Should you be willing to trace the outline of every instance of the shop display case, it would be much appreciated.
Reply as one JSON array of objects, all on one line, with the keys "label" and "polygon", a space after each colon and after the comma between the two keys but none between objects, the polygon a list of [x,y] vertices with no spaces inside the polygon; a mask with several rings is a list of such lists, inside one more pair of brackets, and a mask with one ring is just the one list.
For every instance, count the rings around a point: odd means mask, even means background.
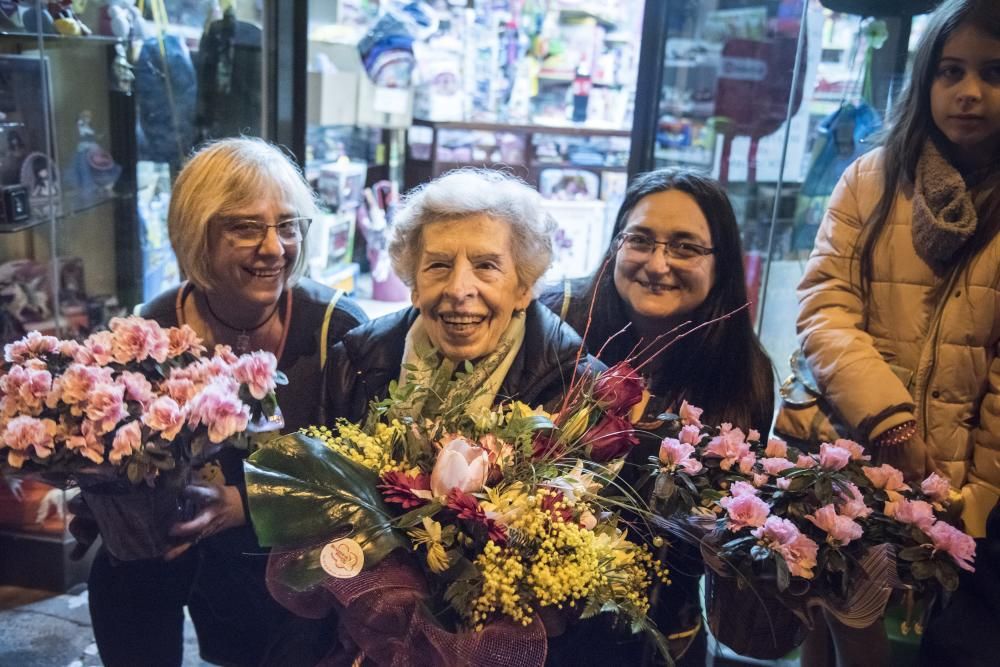
[{"label": "shop display case", "polygon": [[[31,330],[67,337],[86,335],[138,300],[142,280],[136,260],[140,255],[140,240],[137,234],[135,108],[131,90],[131,69],[122,62],[123,43],[116,37],[58,33],[52,21],[31,11],[7,15],[0,31],[0,183],[4,196],[4,212],[0,219],[0,289],[3,344]],[[0,482],[0,582],[63,590],[85,579],[89,563],[69,560],[74,541],[67,531],[69,492],[30,479],[18,485],[5,479]],[[72,33],[63,20],[59,27]]]}]

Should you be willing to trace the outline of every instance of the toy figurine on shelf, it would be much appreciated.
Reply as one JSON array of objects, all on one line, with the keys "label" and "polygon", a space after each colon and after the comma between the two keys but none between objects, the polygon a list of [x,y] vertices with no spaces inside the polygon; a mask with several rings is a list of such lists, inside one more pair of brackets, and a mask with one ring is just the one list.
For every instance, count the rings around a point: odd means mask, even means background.
[{"label": "toy figurine on shelf", "polygon": [[71,170],[67,176],[67,182],[78,189],[77,196],[82,199],[89,200],[107,194],[117,180],[122,170],[107,151],[97,142],[98,137],[92,126],[92,113],[88,110],[82,110],[77,117],[78,143]]},{"label": "toy figurine on shelf", "polygon": [[60,187],[58,173],[50,158],[42,152],[35,152],[28,155],[21,166],[21,182],[29,191],[31,209],[41,216],[46,216],[51,212],[57,214],[61,214]]},{"label": "toy figurine on shelf", "polygon": [[82,22],[76,15],[73,8],[74,3],[73,0],[61,0],[58,2],[48,2],[48,11],[52,18],[55,30],[60,34],[70,36],[87,36],[91,34],[91,29]]},{"label": "toy figurine on shelf", "polygon": [[100,11],[100,19],[99,32],[104,35],[115,36],[122,39],[143,40],[152,36],[143,17],[134,0],[105,0],[104,5]]},{"label": "toy figurine on shelf", "polygon": [[130,64],[126,55],[126,50],[124,45],[119,43],[115,45],[115,55],[111,66],[114,90],[123,93],[127,95],[131,95],[135,78],[132,65]]}]

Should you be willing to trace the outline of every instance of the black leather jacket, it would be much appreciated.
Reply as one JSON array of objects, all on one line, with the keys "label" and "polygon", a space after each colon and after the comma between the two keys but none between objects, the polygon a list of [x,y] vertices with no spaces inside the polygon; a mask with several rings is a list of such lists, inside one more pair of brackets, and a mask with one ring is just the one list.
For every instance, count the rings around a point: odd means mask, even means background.
[{"label": "black leather jacket", "polygon": [[[371,321],[352,330],[334,347],[326,369],[327,406],[326,413],[328,420],[342,417],[355,422],[363,418],[371,400],[386,397],[390,381],[399,377],[406,335],[420,311],[412,307]],[[515,398],[532,406],[544,404],[550,407],[562,397],[571,380],[578,353],[583,343],[579,336],[567,325],[536,301],[532,301],[526,311],[524,341],[498,393],[498,398]],[[589,355],[582,354],[576,375],[603,371],[605,366]]]}]

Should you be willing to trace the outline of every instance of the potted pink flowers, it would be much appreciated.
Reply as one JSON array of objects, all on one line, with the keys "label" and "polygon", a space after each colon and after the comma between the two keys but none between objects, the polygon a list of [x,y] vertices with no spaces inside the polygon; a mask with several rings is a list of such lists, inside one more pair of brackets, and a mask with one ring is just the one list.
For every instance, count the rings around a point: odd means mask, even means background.
[{"label": "potted pink flowers", "polygon": [[[747,433],[727,423],[715,429],[700,423],[701,410],[684,404],[676,421],[676,436],[664,439],[655,465],[654,508],[673,525],[695,530],[709,574],[709,620],[715,634],[737,652],[761,658],[779,658],[803,638],[802,623],[810,624],[810,607],[819,603],[849,627],[868,627],[882,615],[894,586],[929,594],[956,589],[959,569],[971,570],[975,547],[972,538],[948,523],[950,484],[935,473],[918,486],[905,483],[901,472],[889,465],[874,465],[862,445],[846,439],[820,445],[818,453],[804,453],[776,438],[765,442],[755,430]],[[743,614],[733,612],[737,607],[748,607]]]},{"label": "potted pink flowers", "polygon": [[95,333],[81,343],[33,333],[5,346],[0,385],[0,469],[6,475],[35,476],[58,485],[79,484],[111,553],[122,560],[157,556],[169,546],[167,531],[180,514],[179,491],[186,485],[190,463],[225,445],[246,447],[244,435],[253,424],[282,422],[273,393],[277,382],[284,382],[273,355],[262,351],[237,357],[226,347],[220,346],[209,356],[191,327],[163,328],[153,321],[133,317],[112,319],[109,330]]}]

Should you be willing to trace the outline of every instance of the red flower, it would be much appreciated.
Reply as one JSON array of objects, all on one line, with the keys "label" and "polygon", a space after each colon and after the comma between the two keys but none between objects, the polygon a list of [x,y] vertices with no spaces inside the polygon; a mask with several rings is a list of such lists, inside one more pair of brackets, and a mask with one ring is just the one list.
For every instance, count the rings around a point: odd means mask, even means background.
[{"label": "red flower", "polygon": [[414,491],[430,491],[430,479],[428,475],[423,473],[412,476],[396,471],[390,471],[381,476],[382,483],[377,486],[382,492],[385,502],[400,504],[403,509],[411,509],[425,504],[427,500],[416,495]]},{"label": "red flower", "polygon": [[590,458],[596,462],[607,462],[626,455],[639,442],[633,427],[628,420],[608,413],[594,426],[584,434],[582,441],[587,446]]},{"label": "red flower", "polygon": [[446,507],[454,511],[458,519],[479,523],[486,524],[487,518],[478,501],[475,497],[462,491],[455,486],[446,496]]},{"label": "red flower", "polygon": [[548,434],[537,432],[532,441],[532,460],[556,460],[562,457],[565,453],[563,445],[559,444],[557,439]]},{"label": "red flower", "polygon": [[627,415],[632,407],[640,402],[643,394],[643,380],[626,360],[617,364],[599,375],[594,387],[593,396],[600,407],[610,414],[621,417]]}]

